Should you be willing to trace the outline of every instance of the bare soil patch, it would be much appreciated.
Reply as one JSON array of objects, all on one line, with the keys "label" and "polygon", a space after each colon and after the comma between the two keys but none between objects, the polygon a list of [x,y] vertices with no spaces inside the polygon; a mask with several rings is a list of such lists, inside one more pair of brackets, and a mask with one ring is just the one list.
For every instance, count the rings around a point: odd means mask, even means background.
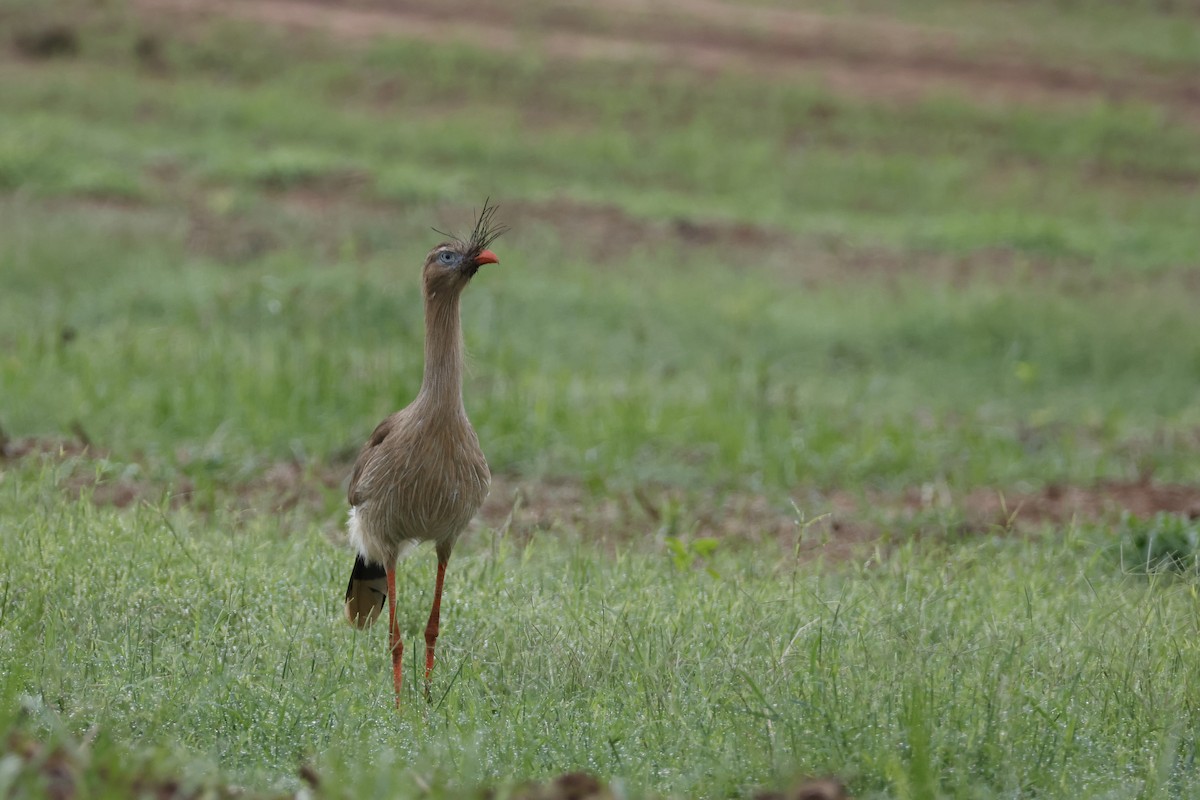
[{"label": "bare soil patch", "polygon": [[866,17],[831,16],[793,9],[732,6],[710,0],[672,0],[666,3],[625,0],[602,8],[567,1],[547,4],[493,4],[478,0],[333,3],[312,0],[135,0],[134,6],[145,12],[202,18],[225,17],[362,41],[388,37],[481,42],[492,52],[537,51],[550,58],[637,61],[707,73],[740,72],[777,80],[808,80],[836,92],[890,102],[919,99],[934,93],[953,93],[980,102],[1052,104],[1056,103],[1131,102],[1157,104],[1179,118],[1200,123],[1200,84],[1185,75],[1168,75],[1128,62],[1120,71],[1078,63],[1050,64],[1030,53],[1014,49],[981,51],[964,47],[951,32]]},{"label": "bare soil patch", "polygon": [[[661,260],[673,253],[681,266],[696,258],[723,264],[733,271],[756,270],[769,273],[775,280],[795,282],[807,289],[854,282],[883,280],[894,286],[911,280],[962,287],[978,282],[993,284],[1032,280],[1076,293],[1089,293],[1126,285],[1128,276],[1098,273],[1087,260],[1037,257],[1011,247],[995,246],[964,253],[894,249],[882,246],[853,243],[834,235],[800,235],[778,228],[737,221],[688,216],[659,219],[636,216],[612,205],[559,198],[552,200],[508,200],[502,204],[504,219],[517,232],[532,232],[548,227],[558,239],[571,242],[572,254],[597,267],[629,265],[636,254],[653,250]],[[346,193],[331,187],[303,186],[276,193],[277,200],[296,213],[314,219],[305,230],[316,231],[336,220],[352,227],[356,221],[405,213],[405,204],[366,198],[355,188]],[[1166,271],[1141,277],[1142,282],[1166,281],[1180,284],[1189,290],[1200,289],[1200,273],[1193,271]],[[469,216],[470,208],[448,210],[447,216]],[[237,242],[238,228],[231,228],[221,238]]]},{"label": "bare soil patch", "polygon": [[[494,476],[491,492],[473,526],[522,540],[547,532],[600,543],[685,541],[709,537],[724,541],[773,543],[800,560],[840,560],[861,554],[896,530],[908,535],[965,535],[1024,532],[1052,525],[1116,521],[1125,513],[1144,518],[1162,512],[1200,520],[1200,485],[1134,481],[1103,481],[1090,486],[1054,484],[1035,490],[980,488],[957,494],[934,487],[916,487],[900,492],[845,492],[798,488],[787,497],[771,497],[743,491],[689,490],[667,485],[643,485],[630,489],[596,490],[569,479],[529,479],[503,474]],[[107,452],[76,436],[0,440],[0,472],[5,463],[34,458],[69,467],[60,476],[61,490],[101,506],[124,508],[139,504],[185,506],[208,514],[219,508],[249,518],[267,514],[278,516],[285,530],[310,530],[315,519],[331,540],[342,541],[343,494],[350,462],[303,464],[291,461],[274,462],[241,479],[228,480],[200,491],[188,477],[152,478],[143,470],[97,470],[97,462],[108,460]]]},{"label": "bare soil patch", "polygon": [[970,517],[995,524],[1044,523],[1064,524],[1076,520],[1113,519],[1126,512],[1144,518],[1160,512],[1183,515],[1191,519],[1200,519],[1200,486],[1181,484],[1162,484],[1144,480],[1132,481],[1104,481],[1090,487],[1052,484],[1036,492],[1006,494],[997,490],[975,490],[964,497],[963,504]]},{"label": "bare soil patch", "polygon": [[800,236],[780,229],[740,222],[681,216],[668,220],[654,220],[634,216],[614,207],[561,199],[553,202],[507,202],[503,210],[515,229],[526,230],[541,225],[551,226],[565,239],[569,239],[580,254],[597,263],[620,262],[639,251],[652,248],[657,252],[676,250],[686,260],[691,253],[726,262],[731,269],[769,269],[774,275],[791,277],[810,287],[850,280],[912,276],[932,281],[963,285],[981,277],[996,282],[1012,277],[1047,276],[1052,272],[1066,270],[1094,275],[1087,265],[1033,259],[1011,248],[993,247],[962,255],[916,251],[897,251],[885,247],[851,244],[835,236]]},{"label": "bare soil patch", "polygon": [[[1099,275],[1088,262],[1033,257],[1014,248],[990,247],[959,254],[916,250],[902,250],[852,243],[835,236],[802,236],[777,228],[738,221],[684,216],[660,220],[633,215],[613,205],[559,198],[552,200],[508,200],[501,205],[506,222],[516,231],[532,232],[548,227],[558,239],[571,242],[572,254],[596,266],[626,265],[640,252],[676,253],[679,265],[697,257],[726,264],[732,270],[767,270],[774,278],[796,282],[806,288],[866,280],[898,281],[913,279],[962,287],[977,281],[1000,283],[1011,280],[1058,280],[1074,292],[1098,291],[1126,278]],[[288,187],[273,194],[274,200],[291,213],[312,222],[303,229],[314,236],[334,224],[339,244],[356,225],[405,213],[406,204],[370,198],[357,186],[318,184]],[[254,222],[243,220],[226,223],[212,214],[192,214],[189,246],[206,253],[210,241],[222,242],[224,248],[248,247],[264,240]],[[1200,277],[1189,271],[1146,276],[1144,280],[1180,280],[1195,288]],[[467,214],[469,208],[449,210],[447,216]],[[336,253],[336,243],[330,242],[329,252]]]},{"label": "bare soil patch", "polygon": [[41,456],[59,460],[89,456],[93,458],[106,457],[107,452],[94,446],[87,435],[80,427],[70,436],[27,437],[11,438],[0,429],[0,462]]},{"label": "bare soil patch", "polygon": [[[610,204],[556,198],[539,200],[506,200],[502,206],[506,222],[519,232],[549,229],[557,239],[571,242],[573,255],[598,267],[628,265],[638,253],[652,251],[664,258],[673,253],[681,266],[696,258],[727,265],[732,270],[758,270],[808,288],[867,280],[901,281],[914,280],[963,287],[979,281],[1001,284],[1013,280],[1038,280],[1080,294],[1124,285],[1128,276],[1098,273],[1087,260],[1038,257],[1011,247],[997,246],[959,253],[894,248],[850,242],[836,235],[800,235],[780,228],[734,220],[684,215],[663,219],[638,216]],[[190,254],[230,264],[242,264],[300,240],[329,258],[339,258],[348,236],[353,238],[360,258],[377,250],[377,240],[366,232],[414,209],[413,204],[373,196],[368,175],[348,173],[318,176],[264,189],[274,206],[295,224],[281,234],[278,217],[267,214],[228,214],[213,210],[201,195],[174,187],[171,202],[152,208],[136,200],[101,197],[55,198],[46,202],[47,208],[68,211],[101,211],[112,216],[114,225],[173,224],[163,235],[176,236],[175,223],[183,222],[185,248]],[[1200,288],[1200,272],[1176,269],[1143,276],[1142,281],[1170,281],[1190,292]],[[465,214],[472,209],[447,208],[446,217]],[[149,176],[165,186],[160,176]]]}]

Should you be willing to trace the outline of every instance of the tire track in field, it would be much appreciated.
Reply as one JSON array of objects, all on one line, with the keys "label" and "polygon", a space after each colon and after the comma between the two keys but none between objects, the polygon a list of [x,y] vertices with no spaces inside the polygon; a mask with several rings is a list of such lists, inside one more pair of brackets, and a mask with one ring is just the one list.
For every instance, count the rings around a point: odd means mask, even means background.
[{"label": "tire track in field", "polygon": [[[911,534],[1010,535],[1089,522],[1116,523],[1126,512],[1146,520],[1161,512],[1187,520],[1200,520],[1200,483],[1156,483],[1147,476],[1134,480],[1105,480],[1085,485],[1053,483],[1037,489],[994,486],[954,490],[933,483],[901,490],[832,490],[800,485],[787,492],[791,503],[746,490],[698,490],[651,482],[597,493],[576,479],[494,474],[492,488],[472,529],[487,528],[522,540],[546,529],[608,544],[637,539],[654,542],[677,531],[724,540],[775,542],[801,560],[820,557],[833,561],[848,558],[877,543],[886,530],[904,529]],[[72,497],[86,497],[96,506],[124,508],[167,501],[172,508],[187,506],[200,513],[211,513],[217,508],[275,515],[283,526],[311,527],[315,519],[332,541],[341,542],[343,514],[326,518],[328,493],[340,494],[351,464],[338,456],[326,462],[265,461],[254,475],[222,484],[215,495],[196,491],[193,482],[182,474],[156,480],[98,472],[95,462],[112,460],[108,450],[91,442],[81,427],[70,436],[6,437],[0,430],[0,469],[26,459],[59,465],[57,486]]]},{"label": "tire track in field", "polygon": [[1158,73],[1131,63],[1118,74],[1101,74],[1084,64],[1045,64],[1018,50],[966,51],[957,37],[939,29],[870,18],[836,17],[800,10],[732,6],[713,0],[613,0],[600,10],[578,3],[496,5],[480,0],[414,0],[349,4],[318,0],[131,0],[140,11],[203,18],[224,17],[362,41],[385,37],[478,42],[492,52],[537,51],[552,59],[641,62],[689,68],[705,74],[738,73],[759,75],[767,79],[812,81],[834,92],[876,100],[906,102],[937,94],[967,96],[974,102],[1054,105],[1066,103],[1131,102],[1161,106],[1174,117],[1200,124],[1200,78]]}]

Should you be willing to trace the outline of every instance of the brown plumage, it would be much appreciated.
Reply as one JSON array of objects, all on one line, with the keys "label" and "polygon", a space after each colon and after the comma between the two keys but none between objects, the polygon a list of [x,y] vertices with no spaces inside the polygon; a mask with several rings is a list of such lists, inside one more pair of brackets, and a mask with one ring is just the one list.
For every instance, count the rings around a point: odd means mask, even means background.
[{"label": "brown plumage", "polygon": [[381,613],[385,596],[389,604],[389,633],[396,703],[400,703],[403,647],[396,618],[395,564],[406,547],[425,541],[434,541],[438,564],[433,604],[425,632],[426,646],[425,696],[429,699],[435,644],[439,631],[440,605],[445,570],[454,544],[488,494],[490,471],[462,402],[464,355],[460,319],[460,294],[482,265],[499,263],[487,246],[506,230],[494,223],[495,207],[486,203],[469,239],[452,238],[436,246],[426,257],[422,275],[426,333],[424,373],[420,392],[410,405],[381,421],[361,451],[353,468],[348,493],[350,507],[349,537],[358,552],[346,593],[346,616],[357,627],[370,626]]}]

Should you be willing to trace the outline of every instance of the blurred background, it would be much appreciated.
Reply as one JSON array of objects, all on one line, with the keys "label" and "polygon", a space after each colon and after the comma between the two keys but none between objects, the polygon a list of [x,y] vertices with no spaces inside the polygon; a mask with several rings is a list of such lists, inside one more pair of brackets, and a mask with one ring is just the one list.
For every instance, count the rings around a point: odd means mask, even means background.
[{"label": "blurred background", "polygon": [[472,287],[464,317],[474,364],[467,401],[498,475],[619,491],[647,485],[754,493],[789,517],[791,499],[827,512],[834,493],[911,492],[953,504],[976,487],[1031,493],[1047,485],[1193,479],[1198,438],[1200,181],[1197,8],[1186,3],[770,2],[364,2],[174,0],[48,4],[7,0],[0,123],[3,426],[9,437],[80,436],[186,489],[331,464],[336,475],[377,418],[408,401],[421,377],[416,272],[437,228],[461,229],[489,195],[513,230],[499,245],[504,265]]},{"label": "blurred background", "polygon": [[[23,660],[3,685],[7,700],[31,692],[57,702],[76,733],[98,719],[124,743],[161,728],[205,757],[274,783],[304,754],[393,723],[379,662],[342,664],[347,632],[330,632],[344,582],[344,485],[354,453],[379,419],[412,399],[422,376],[420,264],[441,230],[464,231],[489,196],[511,229],[463,299],[471,366],[464,397],[495,476],[492,494],[449,582],[448,675],[461,673],[436,736],[410,719],[414,751],[452,754],[433,786],[527,776],[583,764],[652,791],[732,795],[768,778],[834,769],[881,796],[924,796],[921,781],[959,768],[954,797],[1019,796],[1054,782],[1068,798],[1086,772],[1114,796],[1136,796],[1121,776],[1146,774],[1145,796],[1171,768],[1142,755],[1147,740],[1195,749],[1193,720],[1164,731],[1158,721],[1197,707],[1178,653],[1138,661],[1145,622],[1122,615],[1152,604],[1097,552],[1121,539],[1145,559],[1195,564],[1200,521],[1200,5],[1190,0],[809,0],[511,0],[62,0],[0,0],[0,530],[14,547],[0,609],[18,622],[0,643]],[[623,596],[646,613],[646,655],[685,651],[717,672],[690,677],[677,660],[625,674],[579,655],[624,645],[600,607]],[[500,728],[487,709],[503,707],[534,684],[581,740]],[[1076,685],[1113,689],[1078,716],[1094,744],[1059,748],[1060,716],[1075,696],[1029,676],[1062,674],[1082,651]],[[693,769],[673,771],[714,718],[768,697]],[[985,695],[1030,729],[1006,739],[975,713]],[[557,630],[555,656],[532,661],[510,635]],[[977,684],[961,676],[989,641],[1011,656],[1002,679],[983,655]],[[927,721],[927,763],[891,760]],[[1129,687],[1143,671],[1178,691],[1142,701]],[[829,687],[874,674],[847,706]],[[661,712],[657,729],[623,703],[641,697]],[[936,667],[955,704],[922,693]],[[943,562],[974,576],[943,592]],[[910,614],[922,574],[933,612]],[[1095,650],[1073,638],[1080,630],[1117,637]],[[478,760],[463,768],[456,747],[474,735]],[[283,679],[302,660],[312,671],[298,690]],[[425,582],[412,577],[402,590],[418,607]],[[137,609],[118,628],[104,608]],[[894,705],[877,688],[912,686]],[[536,539],[551,553],[503,550]],[[49,614],[66,585],[71,613]],[[1090,594],[1110,578],[1108,607]],[[797,593],[796,574],[825,588]],[[579,687],[610,694],[588,706]],[[1102,733],[1089,713],[1112,708]]]}]

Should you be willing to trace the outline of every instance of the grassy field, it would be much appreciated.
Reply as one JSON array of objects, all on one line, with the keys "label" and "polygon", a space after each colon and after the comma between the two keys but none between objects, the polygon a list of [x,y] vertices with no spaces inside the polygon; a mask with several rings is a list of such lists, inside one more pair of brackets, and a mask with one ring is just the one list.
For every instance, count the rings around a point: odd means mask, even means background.
[{"label": "grassy field", "polygon": [[[813,7],[867,38],[793,74],[700,66],[635,58],[568,58],[540,48],[579,18],[532,0],[518,9],[521,48],[495,52],[454,36],[371,40],[117,6],[0,5],[0,149],[0,733],[0,796],[120,796],[158,790],[295,794],[302,764],[320,777],[319,796],[455,797],[584,769],[624,796],[732,797],[833,773],[859,798],[1188,797],[1200,793],[1200,582],[1200,111],[1185,85],[1200,56],[1195,10],[1142,5],[1005,3],[1005,25],[988,4],[926,0],[892,18],[890,4]],[[441,229],[461,229],[489,194],[512,229],[465,297],[469,410],[498,482],[490,504],[451,562],[433,705],[420,699],[416,651],[433,581],[433,556],[422,550],[400,570],[411,696],[399,714],[391,706],[383,630],[355,633],[339,619],[350,556],[340,536],[348,460],[379,418],[409,401],[421,379],[419,263]],[[899,63],[933,88],[895,98],[871,85],[823,83],[821,71],[855,67],[883,27],[937,32],[959,43],[942,83],[932,55]],[[1085,492],[1094,502],[1021,518],[1019,497],[1045,503]],[[69,21],[75,51],[48,55],[35,34]],[[635,33],[602,16],[587,23],[638,44]],[[1000,514],[980,511],[980,496],[1001,497]]]}]

